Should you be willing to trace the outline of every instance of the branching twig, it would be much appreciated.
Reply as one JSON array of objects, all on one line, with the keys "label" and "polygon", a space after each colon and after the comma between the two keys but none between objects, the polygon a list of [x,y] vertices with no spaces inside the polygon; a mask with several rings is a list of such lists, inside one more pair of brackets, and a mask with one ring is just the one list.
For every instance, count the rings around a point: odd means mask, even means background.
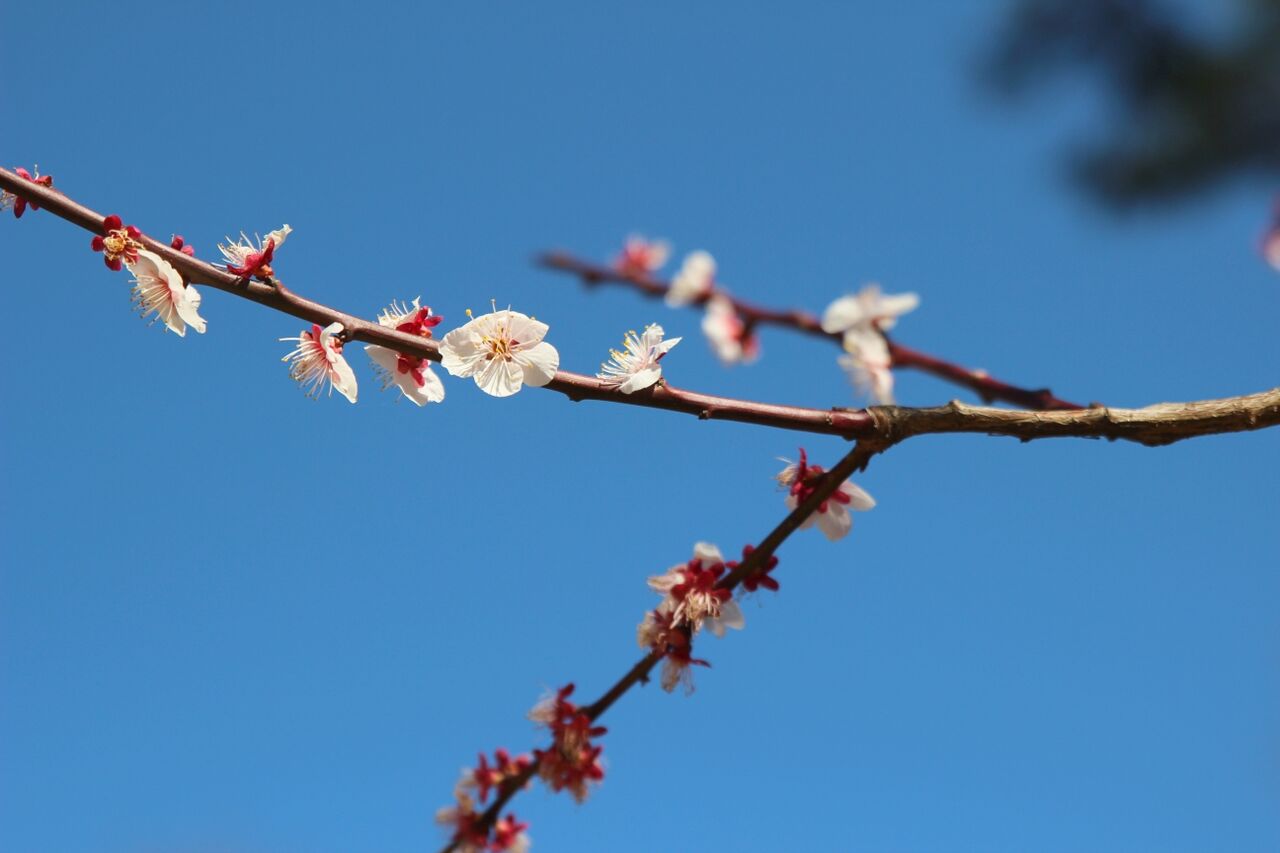
[{"label": "branching twig", "polygon": [[[733,590],[746,578],[761,570],[787,538],[848,478],[857,471],[864,470],[872,457],[885,447],[873,441],[858,443],[828,472],[812,493],[793,510],[729,573],[716,584],[717,588]],[[655,650],[643,657],[595,701],[580,710],[593,722],[603,715],[615,702],[636,685],[646,683],[652,670],[665,656]],[[536,758],[523,772],[503,781],[494,800],[479,817],[478,826],[484,830],[492,828],[503,808],[538,773],[539,765]],[[453,853],[458,843],[451,841],[444,846],[441,853]]]},{"label": "branching twig", "polygon": [[[907,347],[887,338],[893,367],[917,369],[957,385],[971,389],[985,402],[1003,401],[1035,410],[1078,410],[1086,407],[1055,397],[1049,389],[1026,389],[994,379],[982,371],[967,368]],[[668,283],[651,277],[585,261],[563,252],[547,252],[536,257],[536,262],[545,268],[569,272],[591,285],[605,282],[627,286],[650,297],[659,298],[667,294]],[[776,325],[841,343],[841,335],[825,332],[817,315],[801,310],[781,310],[759,306],[742,300],[722,291],[714,291],[729,300],[747,325]],[[704,305],[713,294],[708,293],[691,300],[690,305]]]},{"label": "branching twig", "polygon": [[[1057,411],[1021,411],[969,406],[956,401],[944,407],[917,409],[890,406],[861,409],[834,408],[829,410],[777,405],[708,395],[660,384],[635,394],[621,394],[593,377],[562,371],[546,387],[576,401],[589,399],[675,411],[707,419],[726,420],[873,441],[885,446],[913,436],[934,433],[982,432],[1024,439],[1067,436],[1129,440],[1153,446],[1203,435],[1259,429],[1280,423],[1280,389],[1240,397],[1180,404],[1164,403],[1141,409],[1094,408]],[[320,325],[342,322],[347,337],[439,362],[440,356],[436,342],[393,330],[304,298],[278,283],[271,285],[243,279],[144,235],[145,247],[169,260],[191,283],[204,284]],[[57,191],[22,179],[11,171],[0,169],[0,188],[38,201],[42,208],[93,233],[101,233],[103,216]],[[798,312],[771,312],[755,308],[763,318],[805,315]],[[636,279],[645,293],[664,284]],[[619,275],[605,267],[597,273]]]}]

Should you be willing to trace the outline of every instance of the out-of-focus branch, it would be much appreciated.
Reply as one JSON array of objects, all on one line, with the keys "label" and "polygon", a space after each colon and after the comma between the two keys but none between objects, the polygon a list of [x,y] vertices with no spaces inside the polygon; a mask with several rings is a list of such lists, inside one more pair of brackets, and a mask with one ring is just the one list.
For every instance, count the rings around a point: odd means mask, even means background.
[{"label": "out-of-focus branch", "polygon": [[[1058,398],[1048,389],[1026,389],[992,378],[983,371],[970,369],[902,345],[888,338],[889,350],[893,367],[917,369],[973,391],[985,402],[1004,401],[1029,409],[1046,410],[1078,410],[1086,407]],[[669,283],[652,277],[623,271],[611,266],[592,263],[563,252],[548,252],[536,256],[536,263],[545,268],[573,273],[589,285],[608,283],[627,286],[653,299],[666,295]],[[782,310],[764,307],[738,299],[722,291],[715,292],[728,299],[746,324],[779,326],[841,343],[841,335],[825,332],[817,315],[801,310]],[[702,305],[711,297],[710,293],[690,301],[690,305]]]},{"label": "out-of-focus branch", "polygon": [[[828,473],[810,496],[800,503],[730,572],[715,585],[719,588],[732,591],[746,578],[762,570],[776,551],[830,495],[854,473],[865,469],[871,458],[885,446],[874,442],[858,442]],[[595,701],[580,710],[593,722],[603,715],[614,703],[636,685],[646,683],[652,670],[665,657],[661,652],[653,651],[644,656]],[[492,828],[504,806],[538,773],[539,763],[536,757],[526,770],[502,782],[494,800],[479,817],[479,827],[485,830]],[[442,853],[452,853],[459,847],[457,842],[451,841],[442,848]]]},{"label": "out-of-focus branch", "polygon": [[[883,447],[913,436],[937,433],[979,432],[1020,438],[1075,437],[1122,439],[1154,446],[1203,435],[1259,429],[1280,423],[1280,389],[1239,397],[1189,403],[1165,403],[1138,409],[1096,407],[1053,411],[1023,411],[971,406],[957,402],[941,407],[918,409],[883,405],[866,409],[812,409],[725,398],[671,387],[663,383],[630,395],[622,394],[590,376],[561,371],[546,387],[573,400],[597,400],[679,412],[705,419],[730,420],[867,441]],[[278,282],[273,285],[239,278],[219,268],[178,251],[143,234],[142,243],[175,266],[189,281],[210,286],[317,324],[343,323],[347,340],[359,340],[438,362],[440,358],[437,342],[387,328],[302,297]],[[0,168],[0,188],[39,202],[41,208],[96,234],[101,232],[103,216],[55,191]],[[764,317],[805,316],[800,312],[771,312]],[[650,280],[643,288],[666,286]]]}]

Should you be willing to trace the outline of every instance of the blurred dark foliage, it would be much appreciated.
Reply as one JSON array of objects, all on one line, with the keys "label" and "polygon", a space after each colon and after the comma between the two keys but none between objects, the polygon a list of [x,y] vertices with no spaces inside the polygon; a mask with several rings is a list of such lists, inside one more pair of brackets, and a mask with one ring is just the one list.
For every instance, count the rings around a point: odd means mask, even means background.
[{"label": "blurred dark foliage", "polygon": [[1118,207],[1187,195],[1242,173],[1269,174],[1280,171],[1280,0],[1213,0],[1213,12],[1232,15],[1233,28],[1225,35],[1196,34],[1171,6],[1148,0],[1021,0],[1012,10],[1007,28],[999,37],[986,67],[991,84],[1008,94],[1022,93],[1052,72],[1073,67],[1097,71],[1115,100],[1114,123],[1101,138],[1082,144],[1072,152],[1071,166],[1082,183],[1106,202]]}]

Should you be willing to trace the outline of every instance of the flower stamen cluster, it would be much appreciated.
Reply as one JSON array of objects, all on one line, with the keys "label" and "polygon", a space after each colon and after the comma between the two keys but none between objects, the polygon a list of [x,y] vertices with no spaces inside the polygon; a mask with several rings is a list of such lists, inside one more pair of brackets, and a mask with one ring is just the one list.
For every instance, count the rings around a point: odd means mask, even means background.
[{"label": "flower stamen cluster", "polygon": [[538,703],[529,713],[530,719],[548,728],[552,734],[552,746],[546,750],[535,750],[534,755],[538,763],[538,774],[553,791],[569,790],[577,803],[584,802],[589,792],[589,785],[601,781],[605,775],[600,759],[603,747],[592,743],[591,739],[605,734],[608,728],[593,725],[591,718],[567,698],[574,692],[574,685],[570,683]]},{"label": "flower stamen cluster", "polygon": [[224,266],[228,272],[241,278],[247,279],[255,277],[263,281],[268,281],[275,275],[271,266],[275,250],[281,246],[292,231],[290,225],[286,224],[279,229],[269,232],[264,241],[256,233],[252,240],[242,231],[239,240],[233,241],[231,237],[226,237],[227,243],[217,244],[225,262]]},{"label": "flower stamen cluster", "polygon": [[611,360],[601,365],[601,371],[597,375],[604,385],[615,388],[623,394],[630,394],[654,385],[661,379],[662,371],[659,363],[666,354],[681,341],[680,337],[663,341],[664,331],[659,324],[649,324],[640,336],[630,330],[623,340],[623,350],[610,350]]},{"label": "flower stamen cluster", "polygon": [[137,262],[142,234],[134,225],[125,226],[120,216],[112,214],[104,218],[102,226],[103,235],[92,237],[91,247],[94,251],[103,253],[105,265],[113,271],[120,271],[125,264],[131,265]]},{"label": "flower stamen cluster", "polygon": [[342,355],[343,343],[341,335],[344,329],[342,322],[335,322],[322,329],[318,324],[313,324],[310,330],[304,330],[296,337],[281,338],[280,341],[293,341],[298,345],[281,359],[289,364],[289,376],[301,385],[309,397],[317,398],[328,384],[330,395],[335,388],[353,404],[357,399],[357,383],[354,373]]}]

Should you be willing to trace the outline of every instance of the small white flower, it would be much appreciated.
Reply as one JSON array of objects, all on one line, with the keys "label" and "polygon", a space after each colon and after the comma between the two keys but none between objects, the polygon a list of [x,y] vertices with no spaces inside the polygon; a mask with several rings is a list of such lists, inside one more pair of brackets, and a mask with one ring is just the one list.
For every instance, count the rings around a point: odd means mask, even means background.
[{"label": "small white flower", "polygon": [[831,334],[844,333],[846,349],[850,349],[878,331],[887,331],[894,326],[898,317],[915,309],[919,304],[919,297],[913,293],[893,295],[883,295],[878,284],[872,283],[865,286],[859,293],[844,296],[831,303],[824,313],[821,322],[822,329]]},{"label": "small white flower", "polygon": [[640,235],[632,235],[627,238],[622,251],[615,261],[615,266],[622,272],[630,274],[648,275],[654,273],[666,263],[670,254],[670,244],[664,240],[650,241]]},{"label": "small white flower", "polygon": [[[742,629],[746,623],[738,604],[727,590],[718,589],[714,586],[725,569],[723,557],[715,545],[699,541],[694,548],[694,558],[687,563],[672,566],[666,573],[648,578],[648,586],[665,597],[658,609],[672,614],[672,625],[689,624],[694,634],[705,625],[718,637],[722,636],[727,628]],[[638,631],[638,641],[647,629],[643,623]]]},{"label": "small white flower", "polygon": [[280,341],[295,341],[298,345],[281,360],[290,363],[290,376],[304,388],[308,396],[318,397],[327,382],[330,387],[330,394],[335,388],[353,404],[357,399],[357,384],[355,376],[342,354],[342,341],[335,336],[343,330],[341,322],[335,322],[322,329],[317,325],[313,325],[310,331],[302,331],[298,337],[281,338]]},{"label": "small white flower", "polygon": [[683,339],[679,337],[664,341],[664,329],[658,324],[649,324],[640,336],[630,330],[622,341],[626,351],[610,350],[611,360],[601,365],[602,371],[596,375],[604,384],[616,387],[621,393],[628,394],[654,385],[661,377],[662,373],[659,362],[666,353]]},{"label": "small white flower", "polygon": [[702,329],[718,358],[726,365],[753,362],[759,355],[759,346],[755,335],[749,332],[730,299],[718,294],[708,300],[702,324]]},{"label": "small white flower", "polygon": [[133,304],[143,318],[153,315],[164,323],[167,328],[182,337],[189,326],[202,335],[206,330],[206,321],[197,314],[201,303],[201,296],[194,287],[186,286],[181,276],[175,268],[160,256],[148,250],[138,249],[136,260],[126,265],[134,278],[132,293]]},{"label": "small white flower", "polygon": [[845,371],[858,393],[868,396],[874,403],[891,406],[895,402],[893,394],[894,378],[891,368],[892,363],[885,338],[881,335],[873,333],[869,335],[845,335],[848,354],[838,357],[837,362]]},{"label": "small white flower", "polygon": [[560,363],[556,348],[542,340],[548,331],[547,325],[525,315],[508,309],[500,310],[495,309],[492,313],[473,318],[466,324],[447,333],[441,341],[442,366],[453,376],[472,377],[481,390],[493,396],[504,397],[517,393],[525,383],[536,387],[545,385],[553,379]]},{"label": "small white flower", "polygon": [[[820,506],[802,522],[801,529],[807,529],[816,524],[829,541],[841,539],[851,531],[853,521],[849,510],[864,511],[872,509],[876,504],[874,498],[847,478]],[[806,454],[802,448],[799,462],[790,462],[775,478],[788,492],[785,501],[787,508],[794,509],[811,495],[826,472],[821,466],[808,465]]]},{"label": "small white flower", "polygon": [[712,291],[716,272],[716,262],[710,253],[700,250],[690,253],[685,259],[681,268],[673,278],[665,296],[665,303],[671,307],[679,307],[697,301]]}]

